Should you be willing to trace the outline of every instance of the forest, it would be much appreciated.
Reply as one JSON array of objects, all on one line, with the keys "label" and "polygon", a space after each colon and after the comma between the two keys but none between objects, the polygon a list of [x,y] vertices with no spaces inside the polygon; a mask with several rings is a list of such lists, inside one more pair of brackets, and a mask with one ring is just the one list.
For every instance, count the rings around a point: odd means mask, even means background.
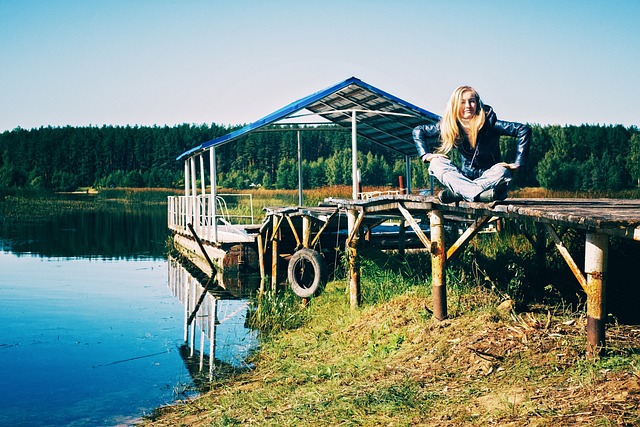
[{"label": "forest", "polygon": [[[18,128],[0,133],[0,188],[30,188],[51,191],[70,191],[83,187],[107,188],[114,187],[179,187],[183,185],[184,164],[175,158],[183,152],[199,144],[238,129],[234,126],[181,124],[177,126],[133,126],[44,127],[28,130]],[[619,125],[544,126],[532,124],[533,136],[529,160],[525,170],[518,172],[515,182],[518,187],[541,187],[553,190],[586,191],[617,191],[640,186],[640,132],[638,128]],[[303,127],[291,126],[275,131],[259,131],[217,149],[218,186],[239,189],[257,186],[275,189],[297,189],[297,129],[301,129],[304,187],[309,188],[351,183],[351,133],[328,127]],[[362,184],[366,186],[398,186],[398,176],[404,174],[405,167],[403,155],[363,139],[358,141],[358,163]],[[427,168],[416,158],[412,158],[412,187],[418,189],[428,187]],[[513,158],[516,142],[510,137],[502,137],[501,144],[505,161]]]}]

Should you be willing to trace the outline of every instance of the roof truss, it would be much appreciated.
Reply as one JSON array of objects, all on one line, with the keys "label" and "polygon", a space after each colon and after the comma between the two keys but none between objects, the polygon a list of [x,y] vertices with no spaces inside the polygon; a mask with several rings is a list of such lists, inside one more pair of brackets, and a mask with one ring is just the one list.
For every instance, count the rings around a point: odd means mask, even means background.
[{"label": "roof truss", "polygon": [[203,143],[180,155],[178,161],[198,154],[206,149],[233,141],[263,127],[296,117],[297,113],[306,110],[332,123],[345,128],[352,128],[353,111],[356,111],[356,130],[359,135],[381,145],[409,156],[415,155],[416,151],[412,138],[411,131],[417,125],[439,121],[438,116],[370,85],[354,77],[344,81],[294,102],[261,119],[231,133]]}]

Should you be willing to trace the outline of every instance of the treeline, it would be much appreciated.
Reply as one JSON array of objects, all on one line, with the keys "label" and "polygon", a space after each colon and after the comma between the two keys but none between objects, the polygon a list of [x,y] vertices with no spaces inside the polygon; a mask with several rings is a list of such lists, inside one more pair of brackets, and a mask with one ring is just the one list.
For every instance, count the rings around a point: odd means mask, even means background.
[{"label": "treeline", "polygon": [[[0,188],[34,188],[55,191],[68,191],[81,187],[179,187],[183,185],[184,164],[175,160],[179,154],[203,142],[233,131],[238,127],[184,124],[172,127],[105,126],[99,127],[45,127],[30,130],[18,129],[0,134]],[[519,187],[540,186],[550,189],[579,191],[586,190],[614,191],[638,186],[640,182],[640,133],[636,127],[588,125],[576,126],[534,126],[530,157],[526,169],[517,174],[516,183]],[[221,187],[242,189],[252,186],[287,189],[297,188],[297,127],[283,130],[260,131],[217,149],[218,182]],[[351,133],[325,127],[307,128],[301,130],[304,186],[309,188],[351,183]],[[405,175],[404,156],[362,139],[359,143],[359,166],[362,184],[374,186],[397,186],[398,175]],[[412,162],[413,189],[428,186],[426,167],[413,157]],[[515,140],[504,136],[501,143],[506,160],[513,158]]]},{"label": "treeline", "polygon": [[228,133],[231,129],[215,125],[185,125],[171,127],[121,127],[117,126],[89,127],[44,127],[30,130],[18,129],[0,134],[0,187],[28,187],[59,191],[67,191],[82,187],[171,187],[183,179],[181,166],[175,159],[178,154],[206,140]]}]

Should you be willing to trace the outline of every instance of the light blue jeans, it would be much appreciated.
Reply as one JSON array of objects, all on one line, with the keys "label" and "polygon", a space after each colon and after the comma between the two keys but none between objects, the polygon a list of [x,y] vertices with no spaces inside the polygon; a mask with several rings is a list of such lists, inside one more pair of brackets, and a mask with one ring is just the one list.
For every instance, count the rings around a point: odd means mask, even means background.
[{"label": "light blue jeans", "polygon": [[473,180],[463,175],[457,167],[452,163],[450,159],[441,157],[434,157],[429,164],[428,172],[447,188],[456,195],[460,196],[467,201],[473,201],[482,192],[488,189],[503,186],[505,191],[512,179],[512,174],[510,169],[498,164],[495,165],[483,172],[481,176]]}]

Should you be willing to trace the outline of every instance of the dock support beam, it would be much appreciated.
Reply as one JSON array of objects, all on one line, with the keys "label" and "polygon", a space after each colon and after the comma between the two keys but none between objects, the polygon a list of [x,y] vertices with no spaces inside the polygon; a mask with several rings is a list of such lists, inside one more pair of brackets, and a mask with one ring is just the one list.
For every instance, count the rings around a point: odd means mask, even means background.
[{"label": "dock support beam", "polygon": [[446,257],[444,227],[444,217],[441,211],[434,210],[429,213],[431,234],[432,279],[433,309],[434,317],[438,320],[443,320],[447,318],[446,281],[445,271],[446,269]]},{"label": "dock support beam", "polygon": [[263,237],[262,233],[258,233],[257,238],[257,244],[259,261],[260,281],[259,294],[263,294],[265,290],[265,279],[266,275],[265,266],[264,248]]},{"label": "dock support beam", "polygon": [[279,239],[279,222],[277,217],[273,215],[273,224],[272,247],[272,267],[271,288],[274,293],[277,289],[278,279],[279,247],[278,249]]},{"label": "dock support beam", "polygon": [[[360,240],[359,231],[359,223],[356,218],[356,210],[348,210],[347,213],[348,221],[349,237],[347,240],[347,248],[349,259],[349,274],[350,279],[349,283],[350,305],[351,309],[357,308],[360,304],[361,300],[360,277],[360,264],[357,251]],[[361,222],[363,215],[362,213],[359,218]]]},{"label": "dock support beam", "polygon": [[302,247],[304,248],[308,248],[310,247],[311,235],[311,221],[309,217],[307,216],[303,216],[302,221]]},{"label": "dock support beam", "polygon": [[596,356],[604,346],[605,342],[606,309],[605,298],[606,271],[608,256],[608,236],[600,233],[587,233],[585,248],[585,266],[587,298],[587,353],[592,356]]}]

